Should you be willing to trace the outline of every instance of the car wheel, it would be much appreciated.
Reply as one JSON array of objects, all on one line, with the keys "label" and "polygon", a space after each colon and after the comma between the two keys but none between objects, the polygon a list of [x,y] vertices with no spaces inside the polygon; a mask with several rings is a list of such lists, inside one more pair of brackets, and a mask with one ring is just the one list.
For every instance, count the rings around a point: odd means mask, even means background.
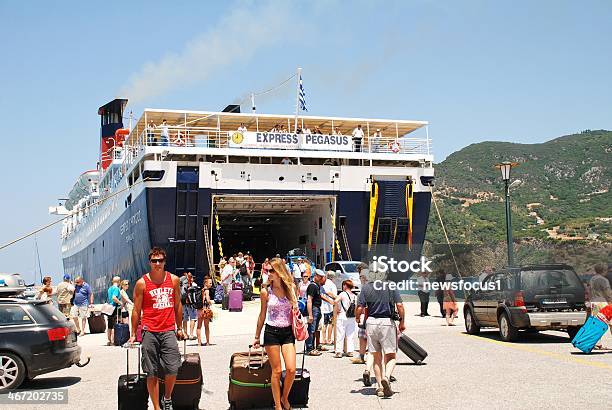
[{"label": "car wheel", "polygon": [[518,328],[514,327],[510,322],[509,318],[506,312],[502,312],[502,313],[499,317],[498,322],[499,320],[499,324],[500,334],[503,341],[510,342],[515,341],[518,337]]},{"label": "car wheel", "polygon": [[5,352],[0,352],[0,393],[3,393],[9,390],[17,388],[21,385],[26,375],[26,370],[22,360],[16,354]]},{"label": "car wheel", "polygon": [[480,331],[480,327],[476,322],[471,309],[470,308],[466,309],[465,308],[465,313],[464,317],[465,321],[465,327],[468,334],[474,335],[479,333]]},{"label": "car wheel", "polygon": [[580,329],[582,327],[578,326],[567,327],[567,332],[571,342],[572,339],[573,340]]}]

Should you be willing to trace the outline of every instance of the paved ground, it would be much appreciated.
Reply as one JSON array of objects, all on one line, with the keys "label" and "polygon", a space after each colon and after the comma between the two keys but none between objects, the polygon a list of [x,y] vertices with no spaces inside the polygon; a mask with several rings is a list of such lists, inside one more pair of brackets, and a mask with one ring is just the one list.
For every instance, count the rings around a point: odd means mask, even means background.
[{"label": "paved ground", "polygon": [[[329,352],[320,357],[306,357],[306,366],[311,372],[310,409],[434,409],[479,408],[494,409],[527,408],[569,408],[607,409],[612,401],[612,352],[587,355],[578,354],[565,334],[560,332],[544,332],[540,334],[525,334],[521,342],[512,344],[501,342],[496,331],[483,331],[480,336],[465,335],[462,320],[457,327],[442,326],[443,320],[439,317],[416,317],[417,303],[407,302],[408,328],[406,333],[421,344],[430,353],[424,366],[416,366],[400,353],[395,375],[398,381],[392,385],[397,393],[390,399],[378,399],[373,388],[363,388],[360,377],[364,367],[350,364],[347,359],[334,359]],[[35,389],[67,387],[69,391],[69,405],[63,408],[92,410],[116,408],[116,384],[118,376],[125,372],[125,351],[121,348],[104,346],[105,338],[101,335],[88,335],[79,339],[85,354],[92,354],[92,363],[84,368],[71,368],[40,377],[29,383],[28,388]],[[201,409],[227,409],[228,363],[232,352],[245,350],[252,339],[258,307],[258,302],[251,302],[242,313],[221,312],[213,326],[213,346],[202,347],[190,346],[187,350],[200,352],[204,371],[204,390],[200,404]],[[612,347],[612,337],[607,333],[603,342]],[[18,407],[49,410],[49,406],[22,406]],[[436,305],[430,304],[430,314],[437,310]]]}]

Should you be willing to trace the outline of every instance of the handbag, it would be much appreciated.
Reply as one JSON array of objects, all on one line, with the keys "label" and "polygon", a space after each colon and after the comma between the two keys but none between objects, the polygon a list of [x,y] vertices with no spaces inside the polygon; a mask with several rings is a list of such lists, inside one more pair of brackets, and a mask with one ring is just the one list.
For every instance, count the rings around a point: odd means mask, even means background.
[{"label": "handbag", "polygon": [[305,341],[308,337],[308,332],[306,323],[303,318],[301,312],[296,308],[292,308],[292,316],[293,322],[292,324],[294,336],[297,341]]}]

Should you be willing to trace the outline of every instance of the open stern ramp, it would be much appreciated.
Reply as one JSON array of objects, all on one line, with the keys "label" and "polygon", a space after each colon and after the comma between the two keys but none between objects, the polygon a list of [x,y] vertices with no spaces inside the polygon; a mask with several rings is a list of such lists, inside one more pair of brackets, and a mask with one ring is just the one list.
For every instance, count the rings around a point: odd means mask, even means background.
[{"label": "open stern ramp", "polygon": [[260,258],[272,257],[277,253],[284,256],[289,249],[300,248],[314,261],[320,264],[326,262],[326,254],[330,253],[334,239],[333,219],[336,211],[336,197],[332,195],[259,195],[237,194],[212,194],[212,220],[218,217],[219,225],[218,231],[214,221],[210,229],[215,258],[219,257],[221,251],[226,257],[238,252],[250,252]]}]

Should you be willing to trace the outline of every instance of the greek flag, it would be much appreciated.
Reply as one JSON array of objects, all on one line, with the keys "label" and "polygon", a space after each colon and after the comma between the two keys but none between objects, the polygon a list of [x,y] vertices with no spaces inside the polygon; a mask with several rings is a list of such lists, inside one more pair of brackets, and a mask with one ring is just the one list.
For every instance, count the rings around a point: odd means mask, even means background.
[{"label": "greek flag", "polygon": [[300,74],[299,81],[299,101],[300,109],[303,111],[308,111],[306,107],[305,100],[305,93],[304,89],[301,75]]}]

